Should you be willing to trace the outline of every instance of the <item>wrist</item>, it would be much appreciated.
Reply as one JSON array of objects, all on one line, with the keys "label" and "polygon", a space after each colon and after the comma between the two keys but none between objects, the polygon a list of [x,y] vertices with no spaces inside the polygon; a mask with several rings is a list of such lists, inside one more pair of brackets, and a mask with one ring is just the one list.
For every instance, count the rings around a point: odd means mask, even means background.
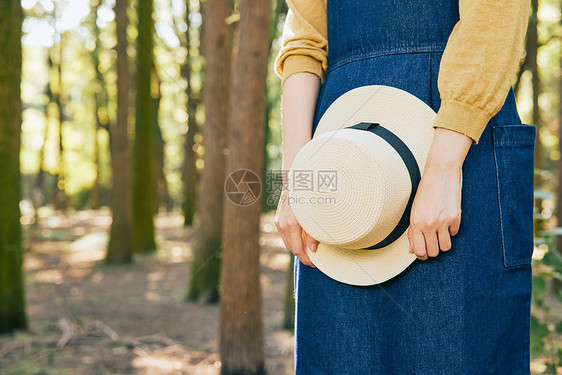
[{"label": "wrist", "polygon": [[436,128],[435,132],[426,163],[426,167],[440,169],[446,169],[459,170],[461,169],[465,158],[472,144],[472,138],[459,132],[444,128]]}]

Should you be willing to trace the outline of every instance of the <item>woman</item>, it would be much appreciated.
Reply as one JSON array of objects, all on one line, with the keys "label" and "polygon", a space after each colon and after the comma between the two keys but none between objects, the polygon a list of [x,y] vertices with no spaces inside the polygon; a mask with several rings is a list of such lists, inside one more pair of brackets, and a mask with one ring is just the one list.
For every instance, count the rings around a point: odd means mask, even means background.
[{"label": "woman", "polygon": [[287,249],[295,255],[295,296],[296,300],[295,359],[296,374],[529,374],[529,331],[533,234],[533,161],[535,126],[520,123],[511,83],[518,66],[527,27],[529,0],[377,0],[286,0],[289,7],[283,33],[283,45],[275,61],[276,73],[282,78],[283,170],[289,170],[296,153],[310,140],[323,113],[338,96],[358,86],[377,84],[396,87],[416,95],[436,111],[435,135],[411,211],[409,232],[410,249],[419,259],[399,275],[383,283],[367,287],[351,286],[331,279],[313,266],[305,251],[305,245],[314,251],[318,241],[306,235],[296,220],[284,190],[274,220]]}]

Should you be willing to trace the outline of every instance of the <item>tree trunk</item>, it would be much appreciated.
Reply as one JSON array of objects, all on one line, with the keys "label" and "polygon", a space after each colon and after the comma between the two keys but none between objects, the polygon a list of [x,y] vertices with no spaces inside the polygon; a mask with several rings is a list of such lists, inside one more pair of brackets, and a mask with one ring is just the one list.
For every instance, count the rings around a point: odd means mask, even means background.
[{"label": "tree trunk", "polygon": [[226,195],[230,192],[241,192],[251,200],[242,200],[235,204],[229,200],[224,201],[224,215],[223,238],[229,240],[223,245],[221,283],[220,322],[220,336],[221,374],[264,374],[264,348],[260,280],[259,245],[261,202],[258,196],[260,191],[259,177],[262,171],[263,157],[266,81],[269,50],[269,22],[272,2],[260,0],[241,0],[240,13],[238,53],[234,67],[231,93],[229,130],[232,137],[229,141],[226,159],[226,171],[231,173],[240,169],[246,169],[240,181],[235,175],[233,179],[240,184],[226,185]]},{"label": "tree trunk", "polygon": [[133,245],[131,221],[132,217],[131,198],[131,178],[130,171],[131,167],[130,144],[128,133],[129,89],[129,64],[127,52],[127,30],[128,22],[127,11],[129,0],[116,0],[115,9],[115,15],[117,42],[115,49],[117,56],[117,120],[110,135],[110,145],[112,169],[112,177],[113,185],[111,195],[111,205],[113,216],[106,259],[107,264],[127,263],[132,261]]},{"label": "tree trunk", "polygon": [[64,33],[59,33],[59,55],[57,65],[56,67],[58,75],[58,85],[57,92],[55,96],[55,100],[58,111],[58,144],[59,148],[58,161],[58,167],[56,177],[54,183],[55,184],[54,188],[53,205],[55,209],[61,209],[65,211],[67,204],[65,185],[65,170],[64,155],[63,132],[64,115],[63,92],[62,66],[64,46]]},{"label": "tree trunk", "polygon": [[[562,158],[560,158],[557,163],[558,167],[558,180],[557,209],[558,227],[562,226],[562,206],[561,202],[562,194]],[[559,91],[558,93],[559,97],[559,124],[558,128],[559,134],[559,141],[562,140],[562,79],[558,79]],[[553,284],[552,286],[554,294],[558,295],[559,291],[562,290],[562,280],[556,279],[558,278],[553,278]],[[562,254],[562,235],[557,235],[557,250]],[[559,68],[562,72],[562,53],[559,59]],[[560,144],[559,149],[560,151]]]},{"label": "tree trunk", "polygon": [[[558,221],[557,227],[562,227],[562,158],[560,158],[557,163],[558,175],[557,203],[556,214]],[[559,120],[558,133],[559,131],[559,142],[562,142],[562,80],[559,80]],[[558,235],[556,239],[556,246],[558,251],[562,252],[562,235]],[[562,55],[560,55],[559,64],[561,70],[562,68]],[[559,146],[559,150],[562,150],[561,146]]]},{"label": "tree trunk", "polygon": [[51,104],[55,102],[51,86],[51,79],[53,64],[50,51],[48,49],[47,54],[47,81],[45,87],[45,94],[48,99],[48,101],[45,107],[45,125],[43,135],[43,139],[38,156],[38,172],[35,186],[33,190],[34,218],[33,228],[37,228],[39,219],[38,208],[46,203],[45,199],[47,195],[45,191],[45,181],[47,173],[44,168],[45,164],[46,146],[49,132],[50,114],[49,108]]},{"label": "tree trunk", "polygon": [[196,167],[196,155],[194,149],[194,137],[198,127],[196,118],[197,100],[192,84],[192,57],[190,51],[192,47],[190,41],[190,31],[192,26],[189,18],[190,12],[189,2],[186,9],[186,15],[185,20],[187,25],[187,29],[185,35],[187,54],[185,62],[181,69],[181,73],[187,84],[186,92],[187,100],[187,133],[184,142],[184,161],[182,177],[183,187],[183,196],[182,209],[184,217],[184,225],[189,226],[193,225],[196,206],[198,175]]},{"label": "tree trunk", "polygon": [[[270,170],[271,164],[271,159],[267,147],[271,140],[270,118],[273,110],[280,101],[281,95],[274,90],[275,95],[271,95],[271,90],[266,90],[266,115],[264,124],[265,128],[264,142],[263,146],[264,160],[262,171],[262,181],[264,181],[262,188],[262,209],[264,213],[270,212],[277,207],[276,196],[277,192],[272,189],[270,182],[273,175]],[[271,50],[270,54],[270,58],[276,55],[273,47],[273,43],[279,36],[279,32],[278,26],[279,20],[282,14],[286,13],[286,9],[287,5],[285,0],[274,0],[275,6],[270,24],[270,29],[269,33],[270,37],[269,45]],[[268,69],[273,69],[273,63],[271,60],[268,65]]]},{"label": "tree trunk", "polygon": [[[539,137],[540,121],[540,115],[538,102],[540,86],[540,78],[538,74],[537,56],[538,46],[538,34],[537,30],[538,22],[538,0],[531,0],[531,12],[528,29],[526,50],[529,67],[532,75],[532,97],[533,103],[532,122],[537,128],[537,133],[535,151],[535,168],[540,168],[544,165],[543,158],[543,147]],[[541,184],[536,175],[535,184]]]},{"label": "tree trunk", "polygon": [[[205,36],[205,25],[206,15],[205,17],[206,5],[208,0],[200,0],[199,3],[199,14],[200,12],[201,23],[199,35],[199,52],[202,57],[205,58],[206,54],[205,52],[205,48],[207,44]],[[204,85],[203,84],[202,89],[204,89]],[[204,73],[202,76],[204,77]]]},{"label": "tree trunk", "polygon": [[22,113],[21,94],[20,90],[22,59],[21,38],[22,19],[23,17],[20,0],[2,0],[0,4],[0,61],[2,68],[0,72],[0,213],[0,333],[10,332],[14,330],[27,328],[27,319],[25,309],[23,264],[19,202],[21,198],[21,180],[19,159]]},{"label": "tree trunk", "polygon": [[295,318],[295,306],[294,283],[294,256],[290,253],[290,262],[286,274],[285,294],[284,309],[283,328],[289,330],[294,330]]},{"label": "tree trunk", "polygon": [[205,96],[204,100],[205,112],[205,126],[203,127],[204,167],[201,178],[201,185],[198,203],[199,223],[197,244],[194,250],[194,259],[191,266],[191,278],[188,291],[187,298],[191,300],[200,300],[206,302],[216,302],[218,298],[218,283],[220,271],[220,254],[221,242],[223,189],[224,183],[224,151],[227,139],[228,105],[230,79],[232,44],[231,28],[225,21],[232,11],[233,7],[232,0],[208,0],[204,3],[206,8],[204,25],[205,43]]},{"label": "tree trunk", "polygon": [[100,55],[102,51],[101,41],[99,36],[100,32],[97,22],[97,11],[102,2],[97,1],[92,5],[91,18],[92,28],[95,41],[95,47],[91,54],[91,58],[95,73],[94,90],[94,116],[96,120],[93,139],[94,145],[94,164],[96,169],[94,185],[91,192],[91,204],[92,208],[96,209],[100,207],[100,177],[101,173],[100,146],[98,137],[100,130],[105,129],[109,134],[109,119],[107,115],[103,116],[101,114],[102,112],[107,114],[108,110],[108,96],[104,74],[100,71]]},{"label": "tree trunk", "polygon": [[[160,207],[164,207],[168,212],[170,209],[170,199],[168,191],[168,186],[164,169],[165,165],[165,144],[159,123],[159,111],[161,99],[161,92],[160,87],[161,83],[156,73],[154,73],[154,86],[158,88],[157,91],[156,96],[152,98],[153,106],[153,133],[154,155],[155,177],[155,199],[157,203],[154,208],[154,213],[158,214]],[[153,67],[154,71],[155,72],[157,68]]]},{"label": "tree trunk", "polygon": [[133,235],[135,251],[141,253],[150,253],[156,250],[153,218],[155,206],[155,185],[153,127],[153,105],[151,93],[151,69],[153,62],[153,20],[152,16],[153,0],[138,0],[138,23],[136,88],[135,119],[135,129],[133,179]]}]

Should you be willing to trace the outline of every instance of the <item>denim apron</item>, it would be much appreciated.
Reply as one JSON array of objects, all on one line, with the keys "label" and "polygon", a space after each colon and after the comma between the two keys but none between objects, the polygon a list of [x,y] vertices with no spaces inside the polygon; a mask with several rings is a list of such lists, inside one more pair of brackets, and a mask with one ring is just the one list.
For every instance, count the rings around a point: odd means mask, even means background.
[{"label": "denim apron", "polygon": [[[531,257],[533,249],[533,178],[535,126],[522,124],[516,108],[514,94],[511,88],[502,108],[488,123],[478,143],[472,145],[462,167],[463,175],[460,230],[452,239],[452,249],[426,261],[417,259],[402,273],[381,284],[365,287],[347,285],[329,278],[316,268],[308,267],[296,259],[294,276],[296,307],[295,340],[295,369],[297,375],[374,375],[529,374],[531,270]],[[313,126],[313,134],[322,115],[334,100],[347,91],[359,86],[375,84],[393,86],[414,94],[437,112],[440,106],[440,97],[437,86],[439,63],[450,33],[459,18],[458,0],[384,0],[375,2],[363,0],[327,0],[328,70],[318,96]]]}]

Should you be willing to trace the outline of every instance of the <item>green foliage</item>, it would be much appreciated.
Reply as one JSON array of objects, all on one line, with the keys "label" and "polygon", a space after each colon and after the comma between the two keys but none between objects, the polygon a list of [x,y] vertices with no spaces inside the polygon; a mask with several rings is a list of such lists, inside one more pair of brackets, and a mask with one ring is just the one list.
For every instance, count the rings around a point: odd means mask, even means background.
[{"label": "green foliage", "polygon": [[531,325],[531,334],[530,338],[531,354],[534,357],[541,355],[544,349],[544,342],[549,334],[549,332],[545,324],[541,323],[535,316],[531,316],[530,327]]},{"label": "green foliage", "polygon": [[562,228],[544,229],[544,225],[550,218],[549,211],[545,211],[542,207],[549,206],[553,198],[553,194],[537,187],[535,194],[535,227],[539,228],[538,234],[535,238],[535,251],[539,253],[533,258],[533,279],[531,329],[531,354],[533,358],[541,360],[547,368],[541,374],[556,374],[557,368],[561,367],[560,355],[562,351],[562,343],[559,338],[562,333],[562,312],[559,307],[562,302],[562,253],[557,249],[556,242],[557,236],[562,235]]},{"label": "green foliage", "polygon": [[532,302],[535,306],[540,307],[544,306],[543,305],[542,295],[546,290],[546,283],[544,278],[543,277],[533,276],[532,281]]}]

